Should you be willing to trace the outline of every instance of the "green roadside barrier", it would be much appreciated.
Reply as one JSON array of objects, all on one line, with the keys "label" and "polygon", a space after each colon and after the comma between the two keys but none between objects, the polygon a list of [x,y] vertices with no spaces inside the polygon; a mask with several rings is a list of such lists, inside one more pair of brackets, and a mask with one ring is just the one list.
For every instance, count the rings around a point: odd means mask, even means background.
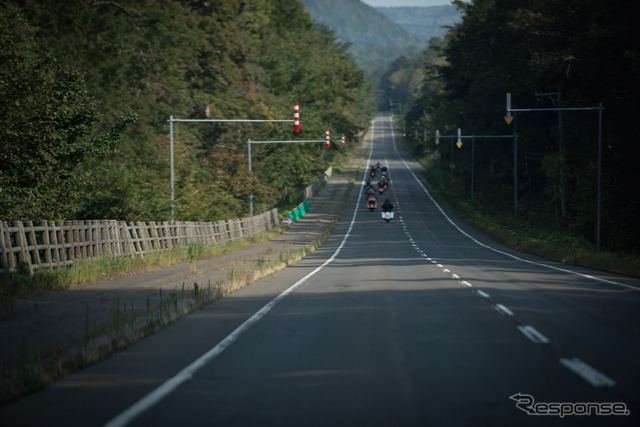
[{"label": "green roadside barrier", "polygon": [[309,208],[311,204],[311,200],[312,199],[308,198],[290,213],[285,217],[292,218],[294,222],[298,219],[304,215]]}]

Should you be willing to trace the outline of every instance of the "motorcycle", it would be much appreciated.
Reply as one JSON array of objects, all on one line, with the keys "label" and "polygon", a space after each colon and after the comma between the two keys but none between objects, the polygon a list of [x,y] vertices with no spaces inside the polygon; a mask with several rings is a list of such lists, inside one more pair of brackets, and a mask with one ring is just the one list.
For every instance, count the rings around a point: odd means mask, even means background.
[{"label": "motorcycle", "polygon": [[389,183],[387,180],[382,179],[378,185],[378,191],[381,195],[382,194],[388,189]]},{"label": "motorcycle", "polygon": [[383,219],[387,222],[394,218],[393,207],[394,207],[393,203],[390,202],[387,198],[384,203],[381,205],[382,211],[381,215]]},{"label": "motorcycle", "polygon": [[367,199],[367,206],[372,212],[377,206],[377,198],[374,196],[369,196]]}]

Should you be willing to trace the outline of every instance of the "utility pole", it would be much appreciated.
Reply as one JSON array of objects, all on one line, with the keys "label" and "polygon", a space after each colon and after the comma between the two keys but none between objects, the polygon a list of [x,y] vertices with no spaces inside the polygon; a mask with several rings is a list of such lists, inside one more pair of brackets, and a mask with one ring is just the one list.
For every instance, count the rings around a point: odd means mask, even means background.
[{"label": "utility pole", "polygon": [[175,202],[174,179],[174,123],[293,123],[293,128],[295,132],[299,132],[301,126],[299,116],[299,102],[294,102],[294,120],[269,120],[235,119],[174,119],[172,114],[169,119],[170,129],[170,182],[171,204],[171,221],[175,220],[174,214]]}]

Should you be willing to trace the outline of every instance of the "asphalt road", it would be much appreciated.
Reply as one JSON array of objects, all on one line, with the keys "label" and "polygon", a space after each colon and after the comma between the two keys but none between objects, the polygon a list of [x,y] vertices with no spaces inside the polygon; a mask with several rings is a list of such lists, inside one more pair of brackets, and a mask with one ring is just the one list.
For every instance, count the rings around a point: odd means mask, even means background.
[{"label": "asphalt road", "polygon": [[106,360],[70,376],[50,388],[0,409],[0,425],[104,425],[341,426],[472,425],[476,426],[579,425],[640,425],[640,281],[611,274],[563,265],[507,249],[480,234],[435,203],[418,180],[420,165],[397,152],[388,116],[378,115],[368,135],[373,141],[368,164],[379,162],[389,166],[392,182],[386,196],[396,204],[395,218],[387,224],[380,217],[380,209],[370,213],[358,188],[332,236],[317,252],[294,265],[216,302]]}]

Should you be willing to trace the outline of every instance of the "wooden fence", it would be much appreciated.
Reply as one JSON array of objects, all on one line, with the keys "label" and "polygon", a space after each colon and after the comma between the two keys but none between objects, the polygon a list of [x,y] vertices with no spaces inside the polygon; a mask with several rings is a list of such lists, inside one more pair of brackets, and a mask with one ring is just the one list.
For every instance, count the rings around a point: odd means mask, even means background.
[{"label": "wooden fence", "polygon": [[142,256],[147,252],[170,249],[175,246],[196,243],[211,245],[229,242],[261,233],[270,229],[278,223],[278,212],[276,208],[259,215],[246,218],[212,222],[129,222],[110,220],[80,221],[45,221],[37,223],[16,221],[10,222],[0,220],[0,271],[15,271],[19,262],[24,262],[31,272],[37,269],[46,268],[50,269],[72,265],[75,260],[95,257]]}]

